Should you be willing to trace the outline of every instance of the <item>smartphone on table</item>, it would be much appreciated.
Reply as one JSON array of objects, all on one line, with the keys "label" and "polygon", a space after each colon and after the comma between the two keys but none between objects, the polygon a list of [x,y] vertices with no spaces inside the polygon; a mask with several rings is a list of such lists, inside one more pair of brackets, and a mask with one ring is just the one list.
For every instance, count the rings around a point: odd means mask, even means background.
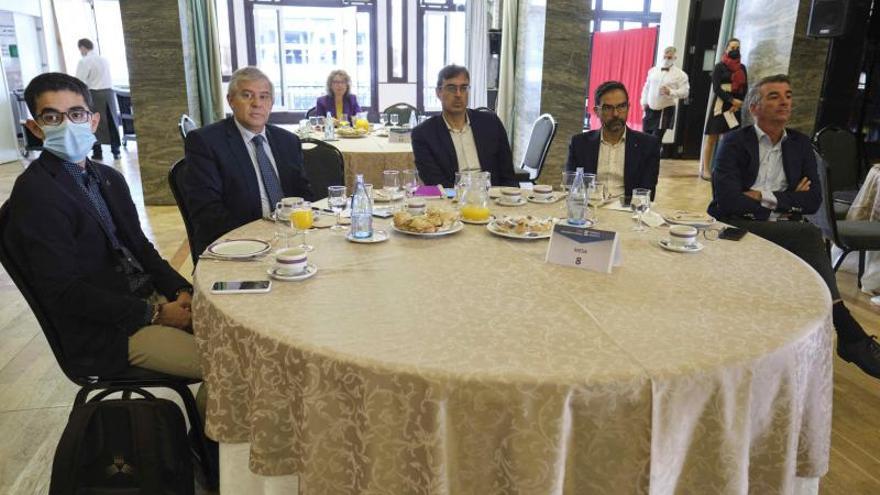
[{"label": "smartphone on table", "polygon": [[721,231],[719,235],[719,239],[737,241],[744,237],[748,231],[746,229],[742,228],[728,226]]},{"label": "smartphone on table", "polygon": [[271,280],[257,280],[255,281],[217,281],[212,285],[211,292],[215,294],[236,294],[259,293],[268,293],[271,289]]}]

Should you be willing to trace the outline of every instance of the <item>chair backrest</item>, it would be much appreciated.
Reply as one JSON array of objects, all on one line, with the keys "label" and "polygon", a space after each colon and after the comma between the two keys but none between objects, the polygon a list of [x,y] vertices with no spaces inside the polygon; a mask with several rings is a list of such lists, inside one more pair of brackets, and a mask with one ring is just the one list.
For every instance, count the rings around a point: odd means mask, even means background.
[{"label": "chair backrest", "polygon": [[520,166],[523,169],[530,169],[530,176],[531,180],[537,179],[540,175],[551,144],[555,136],[557,129],[557,124],[554,119],[550,114],[541,114],[533,124],[527,148],[523,156]]},{"label": "chair backrest", "polygon": [[86,378],[77,376],[70,371],[67,361],[64,355],[58,330],[48,317],[44,307],[36,296],[35,291],[25,277],[17,259],[18,253],[14,246],[7,244],[6,232],[8,228],[9,218],[9,210],[8,201],[0,207],[0,261],[8,274],[27,302],[38,322],[62,371],[72,382],[82,385],[89,382]]},{"label": "chair backrest", "polygon": [[305,118],[309,118],[310,117],[315,116],[316,111],[316,107],[314,106],[313,106],[306,111]]},{"label": "chair backrest", "polygon": [[832,179],[831,168],[819,153],[815,151],[815,156],[817,164],[817,172],[820,182],[820,188],[822,195],[822,202],[819,208],[815,214],[806,217],[821,230],[824,236],[838,246],[843,247],[839,238],[836,224],[837,220],[834,209],[832,190],[828,186]]},{"label": "chair backrest", "polygon": [[399,120],[398,125],[405,125],[409,123],[410,116],[414,112],[418,114],[417,108],[409,104],[401,102],[392,105],[386,108],[383,113],[389,114],[397,114]]},{"label": "chair backrest", "polygon": [[194,121],[186,114],[182,114],[178,125],[181,138],[185,141],[187,134],[198,127]]},{"label": "chair backrest", "polygon": [[194,239],[194,232],[191,223],[191,217],[185,202],[183,198],[183,194],[181,185],[182,177],[186,170],[187,165],[183,157],[171,165],[168,174],[168,183],[183,220],[188,239],[190,244],[190,249],[194,267],[198,260],[199,253],[192,251],[192,239]]},{"label": "chair backrest", "polygon": [[851,131],[835,126],[830,126],[822,129],[815,134],[814,141],[819,153],[825,161],[828,168],[833,170],[834,182],[829,184],[831,194],[838,191],[850,191],[859,189],[858,183],[863,169],[863,159],[857,138]]},{"label": "chair backrest", "polygon": [[306,176],[309,181],[315,202],[328,196],[327,187],[334,185],[345,185],[344,159],[342,153],[335,147],[323,141],[304,137],[301,141],[303,145],[304,168]]}]

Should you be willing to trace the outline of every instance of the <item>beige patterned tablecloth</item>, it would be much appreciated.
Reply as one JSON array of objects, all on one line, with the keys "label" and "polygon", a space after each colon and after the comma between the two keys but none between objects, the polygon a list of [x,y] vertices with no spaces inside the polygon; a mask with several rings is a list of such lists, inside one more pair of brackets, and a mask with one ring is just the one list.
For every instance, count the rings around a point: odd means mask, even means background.
[{"label": "beige patterned tablecloth", "polygon": [[[598,227],[620,231],[623,263],[608,275],[543,263],[547,242],[499,239],[477,225],[447,237],[428,239],[393,233],[388,243],[357,245],[325,230],[309,235],[316,248],[309,259],[320,268],[315,277],[298,283],[273,282],[272,293],[261,295],[213,295],[208,290],[214,281],[264,279],[271,262],[200,262],[195,277],[194,325],[209,389],[207,431],[211,437],[226,443],[250,442],[250,470],[263,475],[299,474],[303,493],[437,494],[790,493],[795,476],[816,477],[826,473],[829,452],[832,385],[832,340],[829,294],[818,275],[789,253],[751,234],[739,242],[714,241],[698,254],[677,254],[656,246],[666,229],[634,233],[628,213],[602,210]],[[496,213],[562,214],[562,203],[548,206],[494,207]],[[274,226],[260,220],[229,235],[271,238]]]},{"label": "beige patterned tablecloth", "polygon": [[[371,134],[363,138],[340,138],[329,143],[336,147],[342,152],[345,162],[345,176],[346,186],[353,188],[356,174],[363,174],[366,182],[382,187],[383,179],[382,171],[391,169],[402,170],[415,168],[412,147],[410,143],[389,143],[387,137],[382,137]],[[321,139],[322,135],[313,133],[312,138]]]}]

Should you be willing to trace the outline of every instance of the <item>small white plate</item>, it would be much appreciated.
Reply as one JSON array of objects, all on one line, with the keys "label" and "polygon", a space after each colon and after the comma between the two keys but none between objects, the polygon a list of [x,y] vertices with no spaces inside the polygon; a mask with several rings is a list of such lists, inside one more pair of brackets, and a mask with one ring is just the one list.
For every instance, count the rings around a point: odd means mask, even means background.
[{"label": "small white plate", "polygon": [[695,253],[701,251],[704,247],[704,245],[696,241],[693,247],[680,247],[674,246],[669,243],[667,239],[662,239],[658,241],[658,242],[661,247],[667,250],[675,252],[684,253]]},{"label": "small white plate", "polygon": [[384,191],[374,190],[373,195],[373,202],[387,202],[400,200],[405,197],[405,192],[401,191],[398,192],[389,197]]},{"label": "small white plate", "polygon": [[208,252],[215,256],[229,258],[247,258],[257,256],[268,252],[271,248],[270,244],[264,241],[257,239],[240,239],[236,240],[226,240],[218,242],[208,247]]},{"label": "small white plate", "polygon": [[529,233],[521,234],[499,230],[493,221],[486,226],[487,230],[491,233],[498,236],[509,238],[526,240],[549,239],[552,233],[552,230],[540,234],[534,233]]},{"label": "small white plate", "polygon": [[408,231],[400,229],[392,225],[392,227],[395,231],[400,233],[414,236],[429,237],[436,237],[448,235],[453,234],[462,230],[463,229],[463,225],[461,221],[457,221],[447,230],[436,232],[424,233]]},{"label": "small white plate", "polygon": [[476,225],[485,225],[490,223],[490,222],[494,220],[494,215],[490,215],[487,219],[483,220],[471,220],[464,218],[465,217],[460,218],[460,221],[467,224]]},{"label": "small white plate", "polygon": [[499,198],[495,200],[495,203],[501,206],[513,207],[522,206],[529,202],[524,198],[520,197],[520,200],[517,202],[508,202],[503,200],[503,198]]},{"label": "small white plate", "polygon": [[670,224],[688,225],[698,228],[706,228],[714,224],[716,220],[712,217],[705,213],[683,211],[682,209],[671,213],[662,215],[666,222]]},{"label": "small white plate", "polygon": [[346,234],[345,238],[351,242],[368,244],[377,243],[387,241],[389,237],[388,233],[384,230],[374,230],[372,236],[368,238],[359,239],[352,236],[350,232]]},{"label": "small white plate", "polygon": [[313,276],[317,273],[318,269],[314,264],[308,263],[305,272],[295,275],[286,275],[280,274],[275,272],[274,268],[268,268],[267,273],[271,278],[282,281],[295,281],[304,280],[309,278]]},{"label": "small white plate", "polygon": [[563,199],[565,196],[565,194],[555,192],[550,195],[550,197],[545,199],[540,199],[535,197],[531,194],[527,195],[526,197],[528,201],[533,203],[540,204],[551,204]]}]

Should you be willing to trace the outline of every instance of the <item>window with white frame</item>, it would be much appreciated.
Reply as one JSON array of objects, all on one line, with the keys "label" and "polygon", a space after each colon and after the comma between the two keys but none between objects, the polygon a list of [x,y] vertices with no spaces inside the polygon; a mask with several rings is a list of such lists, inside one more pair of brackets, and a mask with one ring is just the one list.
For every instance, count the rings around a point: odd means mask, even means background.
[{"label": "window with white frame", "polygon": [[437,112],[441,110],[441,104],[435,92],[437,74],[445,66],[450,64],[465,65],[467,41],[465,8],[466,0],[419,0],[419,18],[421,35],[420,70],[419,77],[422,97],[421,106],[425,112]]}]

